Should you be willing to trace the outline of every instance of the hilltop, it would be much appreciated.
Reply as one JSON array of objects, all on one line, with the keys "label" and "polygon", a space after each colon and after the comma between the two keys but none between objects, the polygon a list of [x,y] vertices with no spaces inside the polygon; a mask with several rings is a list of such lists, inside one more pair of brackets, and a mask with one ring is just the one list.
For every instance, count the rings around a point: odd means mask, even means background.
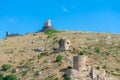
[{"label": "hilltop", "polygon": [[[19,80],[49,80],[49,79],[46,78],[51,78],[50,80],[64,80],[63,74],[64,75],[66,71],[66,68],[71,67],[72,69],[73,65],[73,56],[77,55],[80,53],[82,53],[88,56],[89,65],[99,70],[104,69],[106,73],[106,76],[111,76],[120,79],[120,35],[118,34],[105,33],[101,33],[95,32],[97,33],[78,31],[65,31],[51,30],[49,31],[32,33],[20,36],[15,36],[7,37],[4,39],[0,40],[0,56],[1,54],[0,63],[1,63],[0,66],[1,69],[0,74],[2,74],[4,76],[8,74],[12,74],[16,75]],[[66,39],[70,41],[71,47],[69,50],[58,50],[57,52],[57,48],[59,48],[59,40],[62,38]],[[6,64],[12,66],[4,72],[2,66]],[[59,55],[63,56],[62,57],[62,61],[58,62],[56,61],[56,57]]]}]

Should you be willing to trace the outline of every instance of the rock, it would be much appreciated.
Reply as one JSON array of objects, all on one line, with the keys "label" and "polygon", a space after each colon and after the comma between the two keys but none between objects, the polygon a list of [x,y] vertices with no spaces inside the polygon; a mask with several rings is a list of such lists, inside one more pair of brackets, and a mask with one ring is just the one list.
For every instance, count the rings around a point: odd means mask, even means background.
[{"label": "rock", "polygon": [[47,59],[43,61],[46,63],[49,63],[53,61],[49,59]]},{"label": "rock", "polygon": [[36,48],[35,47],[34,51],[39,52],[45,51],[44,50],[44,49],[40,47]]},{"label": "rock", "polygon": [[54,53],[55,52],[59,52],[61,50],[58,48],[53,48]]},{"label": "rock", "polygon": [[35,43],[34,39],[31,43],[33,43],[31,44]]},{"label": "rock", "polygon": [[38,76],[42,74],[42,72],[36,71],[34,75]]},{"label": "rock", "polygon": [[111,45],[112,43],[110,35],[109,37],[108,35],[105,39],[105,44],[107,45]]}]

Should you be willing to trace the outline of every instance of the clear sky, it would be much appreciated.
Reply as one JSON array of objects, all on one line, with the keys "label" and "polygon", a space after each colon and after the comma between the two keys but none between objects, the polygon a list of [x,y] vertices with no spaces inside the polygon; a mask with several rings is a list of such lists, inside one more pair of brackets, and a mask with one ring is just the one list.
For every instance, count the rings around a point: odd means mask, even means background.
[{"label": "clear sky", "polygon": [[11,33],[16,33],[23,34],[27,32],[33,32],[38,30],[42,28],[44,23],[47,19],[51,19],[52,20],[52,24],[56,29],[65,30],[79,30],[93,32],[105,32],[120,33],[120,0],[0,0],[0,38],[4,37],[5,36],[5,32],[7,31]]}]

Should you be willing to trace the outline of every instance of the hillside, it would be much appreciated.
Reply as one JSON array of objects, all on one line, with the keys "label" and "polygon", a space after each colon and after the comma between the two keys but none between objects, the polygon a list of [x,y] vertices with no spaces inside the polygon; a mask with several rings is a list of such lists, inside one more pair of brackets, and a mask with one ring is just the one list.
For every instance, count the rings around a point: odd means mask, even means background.
[{"label": "hillside", "polygon": [[[57,31],[55,32],[40,32],[32,33],[20,36],[14,36],[8,37],[4,39],[0,40],[0,57],[1,55],[0,62],[0,69],[1,67],[0,74],[2,74],[4,76],[8,74],[13,74],[17,76],[18,80],[49,80],[47,77],[51,78],[50,80],[64,80],[63,75],[65,74],[67,66],[68,67],[69,66],[73,67],[73,56],[78,55],[78,53],[82,52],[86,55],[88,56],[89,65],[99,70],[104,69],[106,73],[106,76],[111,76],[120,79],[120,35],[118,34],[104,33],[97,33],[78,31]],[[55,51],[56,48],[60,48],[59,47],[58,41],[62,38],[70,40],[71,46],[70,50],[64,51]],[[3,64],[4,66],[6,64],[11,66],[8,70],[4,71],[2,68]],[[60,62],[56,62],[56,58],[58,55],[62,55],[62,61]]]}]

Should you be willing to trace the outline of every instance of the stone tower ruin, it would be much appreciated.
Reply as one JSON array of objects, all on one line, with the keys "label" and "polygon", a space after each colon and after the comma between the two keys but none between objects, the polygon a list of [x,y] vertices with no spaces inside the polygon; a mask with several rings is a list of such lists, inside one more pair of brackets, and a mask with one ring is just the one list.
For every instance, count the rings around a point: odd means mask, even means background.
[{"label": "stone tower ruin", "polygon": [[44,24],[43,29],[40,31],[44,31],[44,32],[48,30],[54,30],[54,27],[51,26],[51,20],[49,18]]},{"label": "stone tower ruin", "polygon": [[118,80],[118,79],[111,77],[106,77],[106,73],[105,70],[100,69],[102,70],[96,70],[96,69],[92,67],[87,64],[87,56],[83,55],[76,55],[78,56],[74,56],[73,59],[73,69],[67,69],[67,74],[70,78],[70,80]]},{"label": "stone tower ruin", "polygon": [[86,63],[87,57],[85,56],[74,56],[73,59],[73,68],[79,71],[84,71],[86,68]]},{"label": "stone tower ruin", "polygon": [[44,26],[51,26],[51,20],[49,19],[45,22]]},{"label": "stone tower ruin", "polygon": [[59,49],[62,50],[69,50],[71,45],[70,44],[70,40],[64,39],[63,38],[59,40]]}]

